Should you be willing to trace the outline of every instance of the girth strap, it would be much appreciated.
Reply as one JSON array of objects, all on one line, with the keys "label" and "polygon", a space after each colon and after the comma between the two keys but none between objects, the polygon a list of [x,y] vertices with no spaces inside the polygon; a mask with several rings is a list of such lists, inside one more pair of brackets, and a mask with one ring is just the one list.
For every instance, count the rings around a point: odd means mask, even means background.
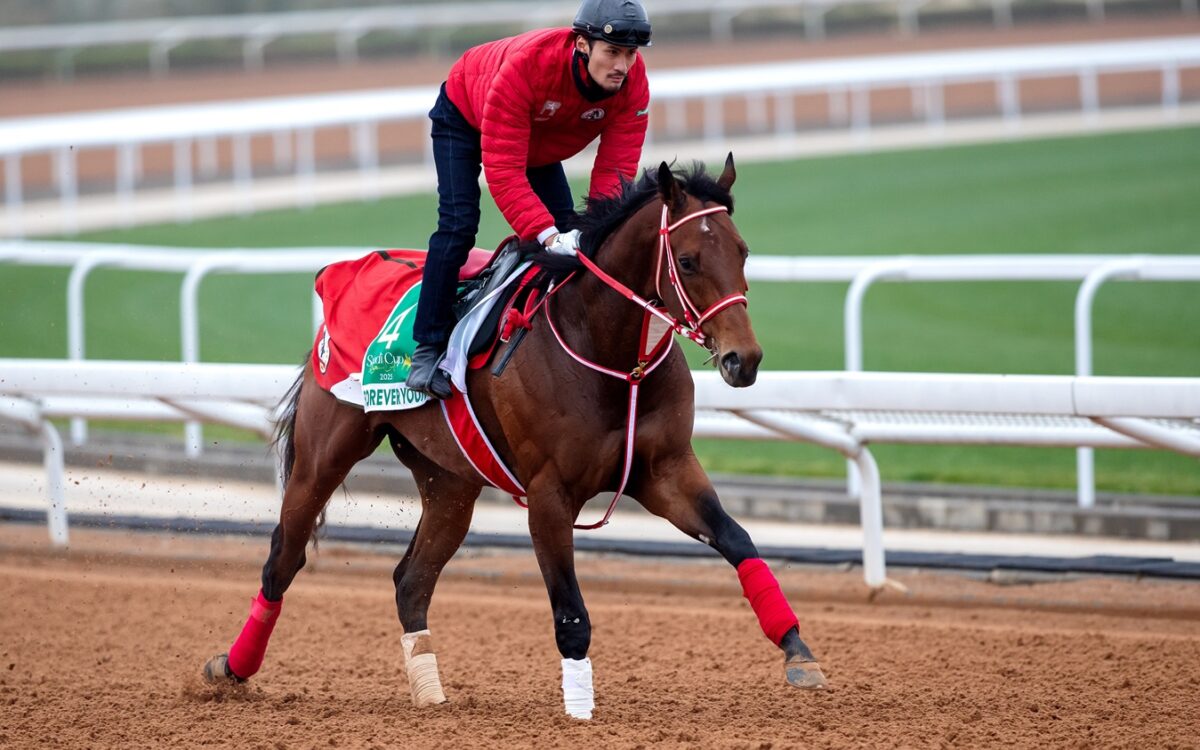
[{"label": "girth strap", "polygon": [[514,474],[510,471],[488,439],[472,408],[467,394],[454,389],[454,394],[449,398],[441,401],[441,407],[448,426],[460,450],[472,466],[486,482],[516,497],[527,495],[526,491]]}]

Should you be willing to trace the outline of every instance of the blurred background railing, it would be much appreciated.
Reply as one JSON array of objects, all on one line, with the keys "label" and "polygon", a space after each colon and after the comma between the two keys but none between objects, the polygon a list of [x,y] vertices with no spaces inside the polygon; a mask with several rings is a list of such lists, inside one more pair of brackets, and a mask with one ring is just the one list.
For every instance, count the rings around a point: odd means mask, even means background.
[{"label": "blurred background railing", "polygon": [[[34,26],[0,29],[0,53],[24,51],[53,51],[60,75],[71,75],[75,54],[86,48],[128,45],[146,45],[149,68],[157,77],[168,74],[172,50],[199,40],[232,40],[240,42],[242,62],[246,70],[261,70],[265,64],[265,50],[271,43],[294,37],[327,36],[333,38],[337,61],[344,64],[357,62],[362,38],[375,31],[411,35],[424,32],[434,46],[445,41],[447,33],[471,28],[514,31],[569,24],[579,5],[571,2],[466,2],[272,13],[252,13]],[[650,4],[655,19],[665,27],[682,18],[703,19],[712,42],[732,40],[740,18],[756,16],[747,26],[786,22],[797,24],[808,38],[823,38],[826,33],[826,17],[833,13],[869,10],[893,19],[901,33],[918,33],[922,17],[987,11],[997,27],[1012,27],[1014,20],[1014,0],[973,0],[954,2],[941,0],[701,0],[657,0]],[[1107,6],[1130,6],[1129,0],[1078,0],[1074,3],[1093,21],[1104,20]],[[1019,4],[1028,12],[1042,6],[1050,9],[1065,3],[1027,1]],[[1181,12],[1196,16],[1197,0],[1178,0]]]},{"label": "blurred background railing", "polygon": [[[1076,297],[1074,350],[1077,376],[1092,375],[1092,321],[1095,296],[1104,283],[1116,280],[1159,281],[1200,281],[1200,256],[1131,256],[1059,255],[859,257],[755,256],[747,260],[746,277],[750,282],[849,282],[842,319],[845,342],[845,371],[863,371],[864,302],[869,289],[879,282],[1081,281]],[[0,265],[71,266],[67,289],[67,357],[83,368],[85,357],[86,308],[84,294],[89,275],[102,268],[182,273],[180,299],[181,363],[201,363],[199,287],[212,274],[282,275],[299,271],[313,272],[332,262],[361,256],[368,248],[286,248],[252,251],[105,246],[92,243],[13,242],[0,245]],[[1092,448],[1083,446],[1078,452],[1078,505],[1088,509],[1096,504]],[[203,439],[199,422],[188,422],[184,448],[191,457],[202,453]],[[71,443],[80,446],[87,440],[86,419],[76,415],[71,424]],[[849,495],[857,497],[860,493],[858,469],[851,461]],[[313,296],[312,328],[315,332],[324,318],[318,297]]]},{"label": "blurred background railing", "polygon": [[[877,124],[922,123],[930,143],[944,139],[948,121],[998,116],[1003,129],[1020,130],[1025,109],[1045,107],[1036,101],[1023,102],[1022,87],[1045,79],[1074,79],[1076,105],[1085,125],[1096,121],[1104,108],[1101,85],[1134,73],[1158,78],[1157,96],[1110,96],[1109,106],[1140,104],[1166,125],[1179,120],[1181,104],[1200,100],[1200,90],[1184,94],[1180,72],[1200,68],[1200,35],[1159,39],[965,50],[662,71],[652,77],[653,116],[649,142],[679,148],[678,142],[698,138],[705,153],[726,148],[731,137],[787,139],[811,129],[845,129],[862,142]],[[325,155],[326,168],[342,169],[347,159],[356,166],[358,198],[373,199],[390,190],[380,178],[381,165],[425,165],[409,178],[433,186],[425,116],[437,93],[433,86],[329,94],[21,118],[0,121],[0,156],[4,159],[5,235],[24,235],[27,194],[38,192],[37,177],[26,177],[25,161],[35,158],[49,159],[58,200],[59,232],[74,233],[80,228],[78,208],[81,186],[78,163],[82,152],[106,152],[115,166],[111,184],[94,179],[87,187],[93,193],[113,193],[121,223],[132,223],[141,154],[149,145],[170,145],[175,221],[188,221],[195,216],[193,189],[198,177],[229,182],[229,200],[240,214],[252,213],[259,204],[252,189],[256,171],[276,178],[290,168],[295,175],[290,190],[295,207],[311,206],[317,198],[314,179],[319,168],[315,137],[318,130],[346,128],[350,153]],[[910,112],[872,103],[873,92],[908,91]],[[216,167],[217,139],[229,139],[231,170],[221,174]],[[976,101],[950,109],[946,98],[975,86]],[[273,157],[255,156],[252,140],[270,138]],[[978,100],[981,86],[992,89],[991,105]],[[764,156],[776,158],[780,151],[773,147]],[[46,216],[46,208],[40,205],[33,212]]]}]

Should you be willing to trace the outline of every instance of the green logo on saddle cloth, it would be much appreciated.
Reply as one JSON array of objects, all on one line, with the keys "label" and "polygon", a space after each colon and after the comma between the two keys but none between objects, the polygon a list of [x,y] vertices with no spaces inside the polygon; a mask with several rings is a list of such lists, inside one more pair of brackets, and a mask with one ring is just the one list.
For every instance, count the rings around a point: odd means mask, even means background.
[{"label": "green logo on saddle cloth", "polygon": [[368,347],[362,363],[362,378],[363,404],[365,411],[401,410],[421,406],[428,400],[428,396],[408,388],[404,385],[411,368],[412,355],[416,345],[412,335],[421,284],[418,282],[405,293],[397,303],[380,331]]}]

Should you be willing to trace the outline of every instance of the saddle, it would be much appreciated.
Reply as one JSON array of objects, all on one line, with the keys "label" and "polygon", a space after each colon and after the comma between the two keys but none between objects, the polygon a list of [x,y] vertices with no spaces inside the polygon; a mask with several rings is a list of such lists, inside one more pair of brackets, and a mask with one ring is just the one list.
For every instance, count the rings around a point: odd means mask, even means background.
[{"label": "saddle", "polygon": [[[313,372],[320,386],[340,399],[370,411],[414,408],[425,403],[425,395],[403,387],[414,347],[412,329],[425,257],[424,251],[396,249],[373,252],[357,259],[331,264],[317,273],[315,288],[322,301],[325,322],[318,331],[312,355]],[[508,238],[495,253],[474,248],[459,275],[459,300],[453,309],[460,321],[451,340],[452,353],[459,362],[457,382],[462,391],[468,362],[478,368],[494,352],[509,317],[520,318],[513,305],[530,294],[534,286],[531,282],[538,272],[525,257],[516,238]]]},{"label": "saddle", "polygon": [[[472,278],[460,287],[454,311],[456,321],[461,321],[480,303],[494,295],[478,330],[467,348],[467,356],[474,370],[483,365],[475,361],[481,353],[492,353],[499,343],[509,341],[508,334],[515,324],[509,322],[518,303],[529,296],[537,285],[532,283],[537,269],[533,269],[514,282],[513,273],[527,259],[516,237],[509,237],[493,255],[489,263]],[[505,364],[511,355],[511,351],[506,355]]]},{"label": "saddle", "polygon": [[514,236],[504,241],[496,251],[490,254],[486,264],[480,268],[471,270],[470,275],[460,274],[460,284],[455,304],[453,309],[456,321],[462,319],[476,303],[501,285],[504,281],[519,264],[522,259],[518,241]]}]

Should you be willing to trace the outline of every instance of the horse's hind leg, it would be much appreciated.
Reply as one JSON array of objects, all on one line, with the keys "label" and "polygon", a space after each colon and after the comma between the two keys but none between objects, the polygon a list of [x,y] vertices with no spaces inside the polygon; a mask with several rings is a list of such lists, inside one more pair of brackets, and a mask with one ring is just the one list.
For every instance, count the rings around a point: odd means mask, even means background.
[{"label": "horse's hind leg", "polygon": [[798,620],[783,594],[776,579],[762,559],[748,533],[723,510],[713,486],[692,453],[656,464],[633,494],[651,512],[664,518],[688,535],[711,546],[737,570],[744,594],[758,618],[764,634],[785,652],[784,673],[788,683],[801,688],[825,688],[826,680],[813,654],[800,637]]},{"label": "horse's hind leg", "polygon": [[273,531],[269,555],[262,572],[262,588],[251,604],[250,616],[228,653],[215,656],[205,665],[204,674],[211,681],[231,680],[243,681],[258,671],[281,608],[283,596],[306,561],[305,550],[315,528],[318,517],[331,495],[358,461],[369,455],[382,439],[382,434],[372,429],[369,418],[360,411],[341,405],[329,394],[320,390],[309,377],[296,396],[294,416],[286,448],[294,457],[285,487],[279,522]]},{"label": "horse's hind leg", "polygon": [[402,645],[412,699],[417,707],[441,703],[446,700],[439,676],[427,615],[433,592],[442,569],[461,545],[469,529],[475,502],[481,490],[481,485],[467,481],[445,471],[405,444],[394,439],[393,447],[397,455],[412,472],[421,494],[422,514],[408,549],[393,574],[396,591],[397,612],[403,628]]}]

